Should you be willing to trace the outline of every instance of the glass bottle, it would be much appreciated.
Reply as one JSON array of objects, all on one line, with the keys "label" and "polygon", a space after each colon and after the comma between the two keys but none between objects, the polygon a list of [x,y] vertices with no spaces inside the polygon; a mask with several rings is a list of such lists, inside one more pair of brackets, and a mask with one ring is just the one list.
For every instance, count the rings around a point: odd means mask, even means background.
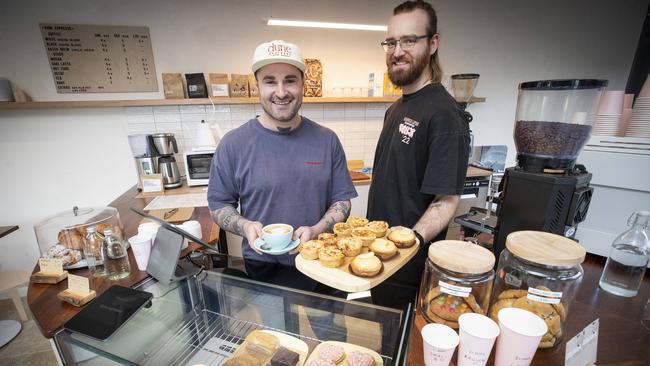
[{"label": "glass bottle", "polygon": [[603,289],[613,294],[625,297],[632,297],[636,296],[640,287],[645,271],[650,259],[650,211],[638,211],[631,215],[627,223],[631,228],[614,239],[611,250],[599,282],[599,286]]},{"label": "glass bottle", "polygon": [[104,260],[104,266],[108,279],[113,280],[118,280],[130,276],[130,266],[125,243],[119,238],[113,235],[112,228],[108,228],[103,231],[104,235],[104,240],[102,244],[102,253]]},{"label": "glass bottle", "polygon": [[83,252],[90,272],[93,276],[98,277],[106,275],[104,265],[103,257],[101,248],[103,240],[96,231],[96,226],[90,226],[86,228],[86,235],[84,239],[84,243]]}]

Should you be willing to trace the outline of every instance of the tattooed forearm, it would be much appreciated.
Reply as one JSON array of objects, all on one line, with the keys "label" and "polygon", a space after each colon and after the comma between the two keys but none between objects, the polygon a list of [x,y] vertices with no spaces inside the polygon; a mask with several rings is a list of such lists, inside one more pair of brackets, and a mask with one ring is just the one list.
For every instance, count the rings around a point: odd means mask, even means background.
[{"label": "tattooed forearm", "polygon": [[217,210],[211,211],[211,215],[214,222],[218,224],[220,228],[238,235],[242,236],[244,235],[243,228],[243,224],[245,220],[234,207],[230,206],[226,206],[222,208]]},{"label": "tattooed forearm", "polygon": [[351,204],[349,200],[347,201],[338,201],[332,204],[324,215],[320,221],[316,226],[319,232],[330,231],[330,233],[333,229],[333,226],[338,222],[345,221],[350,214]]},{"label": "tattooed forearm", "polygon": [[423,239],[427,242],[434,238],[447,227],[448,224],[455,212],[459,202],[459,196],[441,196],[431,203],[425,212],[413,228],[423,237]]}]

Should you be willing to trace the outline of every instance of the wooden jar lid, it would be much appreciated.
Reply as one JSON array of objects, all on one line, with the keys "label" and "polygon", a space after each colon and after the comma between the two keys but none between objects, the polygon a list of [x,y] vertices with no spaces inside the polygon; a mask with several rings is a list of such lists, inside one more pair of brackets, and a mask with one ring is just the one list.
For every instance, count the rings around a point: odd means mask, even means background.
[{"label": "wooden jar lid", "polygon": [[537,231],[517,231],[509,234],[506,239],[506,248],[514,255],[528,261],[539,264],[555,267],[572,267],[578,265],[585,260],[586,250],[578,243],[568,238],[558,235],[550,233]]},{"label": "wooden jar lid", "polygon": [[486,273],[493,269],[495,262],[495,258],[492,252],[487,249],[475,244],[466,241],[450,240],[443,240],[431,244],[428,251],[428,258],[436,265],[450,271],[469,274],[479,274]]}]

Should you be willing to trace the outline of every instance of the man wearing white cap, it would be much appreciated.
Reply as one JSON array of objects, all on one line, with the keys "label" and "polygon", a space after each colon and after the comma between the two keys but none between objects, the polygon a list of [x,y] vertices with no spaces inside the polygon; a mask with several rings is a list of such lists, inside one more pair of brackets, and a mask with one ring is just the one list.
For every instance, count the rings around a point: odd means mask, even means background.
[{"label": "man wearing white cap", "polygon": [[[248,272],[274,274],[276,282],[314,291],[317,284],[294,269],[294,254],[290,253],[276,256],[262,253],[253,243],[262,235],[262,226],[275,223],[289,224],[296,228],[293,236],[303,242],[314,238],[320,233],[331,230],[334,224],[346,219],[350,211],[350,199],[357,196],[350,178],[343,149],[335,133],[298,114],[302,101],[305,64],[296,45],[282,41],[272,41],[258,46],[254,54],[252,66],[258,85],[262,113],[224,136],[217,147],[211,167],[208,194],[209,207],[214,220],[222,229],[243,236],[243,252]],[[277,279],[278,265],[290,266],[293,272],[288,271],[285,279]],[[241,213],[236,211],[239,204]]]}]

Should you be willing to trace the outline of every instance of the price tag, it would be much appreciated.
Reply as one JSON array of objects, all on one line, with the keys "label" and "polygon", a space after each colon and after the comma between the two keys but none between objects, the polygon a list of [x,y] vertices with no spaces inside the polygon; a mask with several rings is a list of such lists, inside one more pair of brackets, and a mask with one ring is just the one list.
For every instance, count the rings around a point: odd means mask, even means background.
[{"label": "price tag", "polygon": [[90,291],[88,278],[81,276],[73,275],[68,273],[68,290],[84,294],[88,294]]},{"label": "price tag", "polygon": [[153,174],[151,175],[141,175],[142,191],[144,193],[152,193],[163,192],[164,190],[162,175],[160,174]]},{"label": "price tag", "polygon": [[55,258],[39,258],[39,262],[40,272],[45,273],[59,275],[63,273],[62,260]]}]

